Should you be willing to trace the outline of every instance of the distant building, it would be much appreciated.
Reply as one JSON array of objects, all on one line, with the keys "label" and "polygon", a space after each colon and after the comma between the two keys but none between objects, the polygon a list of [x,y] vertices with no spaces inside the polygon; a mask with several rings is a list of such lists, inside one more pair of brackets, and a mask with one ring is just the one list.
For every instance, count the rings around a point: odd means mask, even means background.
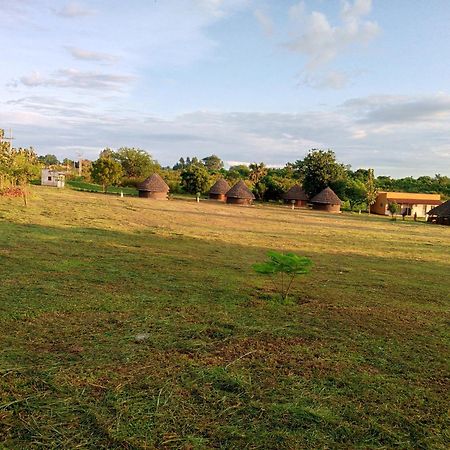
[{"label": "distant building", "polygon": [[41,169],[41,185],[46,186],[51,186],[60,188],[64,188],[65,184],[65,176],[64,172],[61,172],[50,169]]},{"label": "distant building", "polygon": [[221,178],[216,181],[216,182],[211,188],[209,192],[209,198],[213,200],[224,201],[226,201],[226,196],[227,192],[231,189],[228,183],[225,179]]},{"label": "distant building", "polygon": [[240,180],[227,192],[226,197],[226,202],[232,204],[251,205],[255,197],[244,182],[243,180]]},{"label": "distant building", "polygon": [[413,216],[417,213],[417,217],[425,217],[428,212],[433,208],[441,204],[441,199],[439,194],[408,193],[406,192],[389,192],[383,191],[378,193],[375,203],[370,208],[371,213],[383,215],[389,215],[388,207],[389,203],[396,203],[400,205],[401,209],[400,214],[403,214],[407,216]]},{"label": "distant building", "polygon": [[160,200],[168,200],[169,187],[166,182],[162,179],[160,175],[156,173],[154,173],[137,186],[138,192],[139,197],[144,198]]},{"label": "distant building", "polygon": [[342,204],[342,202],[338,196],[334,192],[331,188],[327,187],[326,188],[312,198],[311,198],[310,202],[311,202],[314,210],[319,210],[334,213],[340,213],[340,209]]},{"label": "distant building", "polygon": [[298,183],[289,189],[283,196],[284,203],[292,203],[298,207],[307,206],[308,199],[307,195],[303,189]]},{"label": "distant building", "polygon": [[428,222],[435,223],[443,225],[450,225],[450,199],[444,203],[432,209],[428,213]]}]

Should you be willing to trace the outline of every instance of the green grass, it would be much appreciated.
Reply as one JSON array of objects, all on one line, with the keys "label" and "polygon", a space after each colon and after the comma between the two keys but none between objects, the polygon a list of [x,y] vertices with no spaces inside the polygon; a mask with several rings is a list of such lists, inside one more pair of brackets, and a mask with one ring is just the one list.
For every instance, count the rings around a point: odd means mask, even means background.
[{"label": "green grass", "polygon": [[[166,448],[234,448],[286,449],[291,448],[448,449],[449,264],[450,228],[422,223],[391,221],[383,217],[346,214],[336,216],[275,206],[240,207],[188,200],[161,202],[34,186],[28,209],[17,199],[0,199],[0,448],[23,449],[48,448],[137,449]],[[290,304],[277,303],[270,282],[251,271],[251,264],[264,260],[267,249],[290,251],[313,258],[313,273],[295,283]]]},{"label": "green grass", "polygon": [[[103,192],[103,188],[100,185],[83,181],[73,180],[69,180],[65,182],[68,187],[75,190],[89,192]],[[138,192],[134,187],[125,187],[109,186],[106,191],[110,194],[120,194],[121,192],[125,195],[137,196]]]}]

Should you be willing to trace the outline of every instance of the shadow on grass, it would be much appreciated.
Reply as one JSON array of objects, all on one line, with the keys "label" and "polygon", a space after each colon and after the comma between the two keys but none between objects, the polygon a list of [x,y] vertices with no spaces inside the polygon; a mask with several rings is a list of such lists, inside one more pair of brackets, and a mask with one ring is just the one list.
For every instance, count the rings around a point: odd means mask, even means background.
[{"label": "shadow on grass", "polygon": [[90,228],[61,228],[0,222],[0,303],[2,334],[0,338],[0,442],[7,447],[164,448],[220,447],[225,448],[312,448],[357,446],[367,448],[404,446],[443,448],[446,404],[444,384],[445,284],[431,291],[427,288],[445,277],[447,266],[430,262],[414,268],[408,261],[359,256],[310,253],[316,267],[310,277],[299,280],[294,296],[310,298],[309,303],[284,305],[262,301],[257,292],[267,292],[269,282],[252,273],[249,265],[264,258],[267,249],[178,236],[160,236],[157,229],[128,233]]}]

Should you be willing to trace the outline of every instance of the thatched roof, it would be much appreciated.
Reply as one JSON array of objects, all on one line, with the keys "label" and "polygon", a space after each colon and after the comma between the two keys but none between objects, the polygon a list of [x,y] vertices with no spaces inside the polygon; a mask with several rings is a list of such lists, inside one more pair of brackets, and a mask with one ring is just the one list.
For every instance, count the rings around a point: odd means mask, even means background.
[{"label": "thatched roof", "polygon": [[303,189],[299,184],[297,184],[293,186],[282,196],[286,200],[298,200],[305,201],[309,200],[307,195]]},{"label": "thatched roof", "polygon": [[157,192],[169,192],[169,187],[161,177],[159,174],[155,173],[138,185],[138,190],[142,191]]},{"label": "thatched roof", "polygon": [[311,199],[311,203],[316,203],[334,205],[340,205],[343,203],[342,202],[339,198],[334,192],[331,188],[327,187]]},{"label": "thatched roof", "polygon": [[221,178],[216,181],[216,182],[211,188],[209,192],[211,194],[217,194],[217,195],[221,194],[225,194],[230,190],[230,186],[226,180],[222,178]]},{"label": "thatched roof", "polygon": [[446,217],[450,217],[450,200],[447,200],[446,202],[430,210],[427,214],[431,216]]},{"label": "thatched roof", "polygon": [[226,193],[227,197],[233,198],[246,199],[255,199],[255,196],[253,194],[244,182],[245,181],[241,180],[238,182]]}]

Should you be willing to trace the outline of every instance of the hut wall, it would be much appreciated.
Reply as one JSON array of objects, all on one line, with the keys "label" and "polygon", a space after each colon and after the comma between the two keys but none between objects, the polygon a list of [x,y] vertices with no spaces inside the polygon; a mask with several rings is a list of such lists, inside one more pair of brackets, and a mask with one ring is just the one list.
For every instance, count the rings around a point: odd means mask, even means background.
[{"label": "hut wall", "polygon": [[144,198],[159,200],[167,200],[167,193],[163,192],[157,192],[145,191],[139,190],[139,197]]},{"label": "hut wall", "polygon": [[[294,205],[297,207],[306,207],[308,203],[307,201],[303,200],[295,200]],[[292,205],[292,200],[284,200],[284,203],[290,205]]]},{"label": "hut wall", "polygon": [[224,194],[216,194],[210,193],[209,196],[210,199],[220,201],[226,201],[226,195]]},{"label": "hut wall", "polygon": [[334,213],[339,213],[340,211],[340,205],[336,205],[317,203],[313,203],[313,209],[316,210],[324,211]]},{"label": "hut wall", "polygon": [[231,197],[227,197],[226,202],[229,204],[247,205],[251,205],[252,201],[251,199],[246,199]]}]

